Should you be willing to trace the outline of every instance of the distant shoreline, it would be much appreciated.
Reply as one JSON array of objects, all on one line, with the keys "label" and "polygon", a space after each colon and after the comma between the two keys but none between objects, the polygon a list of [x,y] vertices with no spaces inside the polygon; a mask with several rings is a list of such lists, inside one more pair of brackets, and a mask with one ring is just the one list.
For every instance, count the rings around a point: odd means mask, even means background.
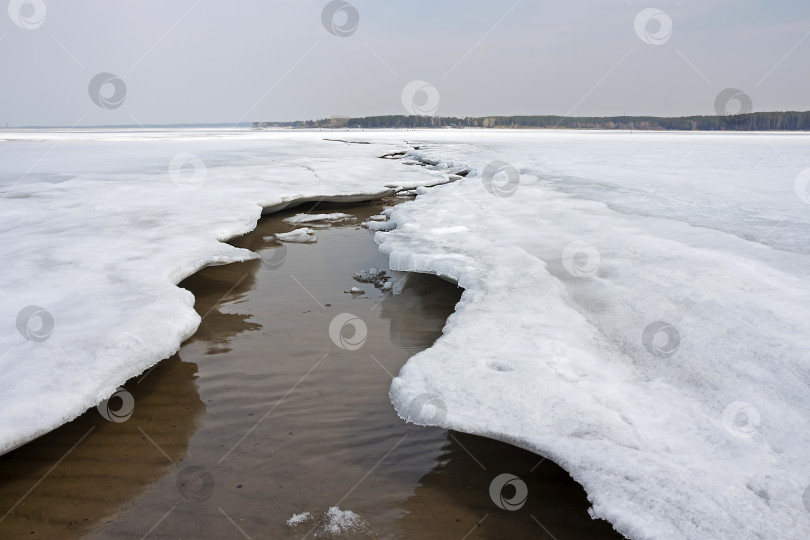
[{"label": "distant shoreline", "polygon": [[527,129],[633,130],[668,131],[810,131],[810,112],[787,111],[783,112],[762,112],[733,115],[665,117],[645,116],[577,117],[548,115],[542,116],[515,116],[457,117],[389,115],[352,118],[336,117],[327,119],[287,122],[252,122],[253,129],[283,128],[300,129],[422,129],[455,128]]}]

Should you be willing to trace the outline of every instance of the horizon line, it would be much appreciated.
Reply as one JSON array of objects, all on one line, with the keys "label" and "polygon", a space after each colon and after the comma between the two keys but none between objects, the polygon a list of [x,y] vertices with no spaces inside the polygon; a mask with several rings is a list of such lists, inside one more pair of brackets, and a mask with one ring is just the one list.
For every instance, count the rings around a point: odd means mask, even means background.
[{"label": "horizon line", "polygon": [[[14,126],[10,125],[0,126],[0,130],[23,129],[64,129],[141,128],[148,129],[152,128],[207,127],[251,127],[255,124],[289,124],[310,122],[331,119],[362,119],[399,116],[406,117],[456,118],[463,119],[505,118],[532,117],[549,117],[579,119],[635,118],[656,119],[702,118],[733,116],[737,115],[699,114],[668,116],[624,113],[620,115],[603,115],[575,116],[555,114],[521,114],[464,116],[447,115],[379,114],[360,116],[335,115],[326,117],[302,120],[241,121],[236,123],[226,122],[186,122],[143,124],[108,124],[86,125],[28,125]],[[810,109],[806,111],[794,110],[772,110],[743,113],[739,115],[752,115],[774,113],[786,114],[791,113],[810,113]]]}]

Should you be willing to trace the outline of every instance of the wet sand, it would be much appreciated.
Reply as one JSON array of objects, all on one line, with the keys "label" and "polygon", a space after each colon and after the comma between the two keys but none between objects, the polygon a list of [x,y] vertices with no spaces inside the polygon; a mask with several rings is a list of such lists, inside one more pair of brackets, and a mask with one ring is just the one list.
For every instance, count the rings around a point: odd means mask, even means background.
[{"label": "wet sand", "polygon": [[[78,538],[120,507],[124,506],[161,478],[172,473],[173,465],[185,455],[191,438],[205,409],[199,397],[195,382],[197,366],[175,356],[158,364],[146,378],[131,380],[126,386],[137,399],[135,411],[125,423],[108,422],[94,407],[76,420],[0,458],[0,538]],[[113,410],[120,407],[112,400]],[[160,444],[160,451],[152,442]]]},{"label": "wet sand", "polygon": [[[316,231],[318,244],[278,244],[263,237],[293,229],[281,219],[314,208],[309,205],[263,218],[256,231],[231,243],[261,252],[265,260],[207,268],[180,284],[194,293],[203,322],[177,355],[125,386],[136,402],[134,412],[124,423],[108,422],[94,409],[64,427],[0,459],[0,516],[12,509],[0,523],[0,537],[7,538],[204,538],[330,538],[311,521],[290,529],[285,523],[292,515],[308,511],[316,517],[335,506],[357,512],[369,525],[343,538],[620,538],[606,522],[590,520],[585,492],[562,469],[536,455],[499,442],[445,430],[408,425],[396,416],[387,395],[391,379],[410,356],[433,344],[462,293],[455,286],[432,276],[410,276],[401,295],[391,295],[352,280],[352,273],[374,267],[387,271],[387,261],[360,223],[381,210],[380,202],[328,210],[356,215],[359,219]],[[502,510],[490,498],[490,482],[501,473],[512,473],[528,485],[528,501],[517,511]],[[367,338],[358,350],[341,349],[329,335],[330,322],[340,313],[352,313],[367,326]],[[364,295],[345,294],[353,285],[364,289]]]}]

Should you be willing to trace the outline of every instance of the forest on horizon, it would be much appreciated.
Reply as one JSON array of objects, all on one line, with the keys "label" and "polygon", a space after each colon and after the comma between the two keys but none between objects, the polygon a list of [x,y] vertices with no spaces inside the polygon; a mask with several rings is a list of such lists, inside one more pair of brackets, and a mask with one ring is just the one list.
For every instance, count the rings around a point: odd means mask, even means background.
[{"label": "forest on horizon", "polygon": [[789,111],[785,112],[762,112],[725,116],[694,116],[672,117],[638,116],[591,117],[570,117],[550,115],[528,116],[444,117],[440,116],[388,115],[352,118],[336,117],[313,120],[289,122],[254,122],[253,127],[257,129],[272,128],[359,128],[367,129],[382,128],[397,129],[410,128],[490,128],[513,129],[554,129],[661,130],[712,131],[799,131],[810,130],[810,111],[802,112]]}]

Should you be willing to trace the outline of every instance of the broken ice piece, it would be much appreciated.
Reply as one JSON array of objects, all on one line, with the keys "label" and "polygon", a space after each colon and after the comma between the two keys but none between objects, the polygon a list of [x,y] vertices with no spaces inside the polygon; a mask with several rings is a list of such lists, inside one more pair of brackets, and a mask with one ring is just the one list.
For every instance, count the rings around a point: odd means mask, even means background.
[{"label": "broken ice piece", "polygon": [[354,273],[352,277],[355,280],[362,283],[372,283],[377,288],[382,288],[387,278],[385,270],[380,270],[376,268],[371,268],[369,269]]},{"label": "broken ice piece", "polygon": [[314,230],[310,228],[300,228],[287,233],[278,233],[273,236],[275,237],[270,237],[282,242],[295,243],[313,243],[317,242],[317,238],[314,233]]},{"label": "broken ice piece", "polygon": [[303,213],[283,219],[284,222],[294,225],[309,223],[334,223],[350,219],[357,219],[349,214],[341,213],[315,214],[307,214]]},{"label": "broken ice piece", "polygon": [[290,518],[286,522],[287,527],[294,527],[308,521],[312,518],[310,512],[304,512],[299,514],[295,514]]}]

